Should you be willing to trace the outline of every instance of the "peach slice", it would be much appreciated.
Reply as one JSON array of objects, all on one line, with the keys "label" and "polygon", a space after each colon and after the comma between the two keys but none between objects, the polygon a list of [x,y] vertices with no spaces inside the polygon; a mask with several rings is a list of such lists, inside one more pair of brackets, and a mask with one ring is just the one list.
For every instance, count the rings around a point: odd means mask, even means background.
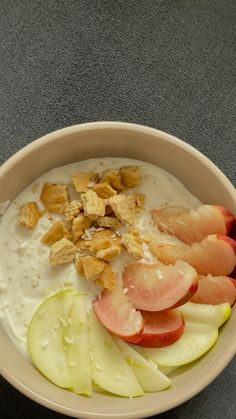
[{"label": "peach slice", "polygon": [[170,207],[154,210],[152,212],[153,221],[158,227],[160,231],[176,236],[185,243],[190,244],[195,242],[199,242],[208,235],[212,234],[229,235],[234,220],[234,216],[227,210],[223,207],[215,205],[201,205],[196,208],[187,209],[179,207]]},{"label": "peach slice", "polygon": [[121,287],[121,289],[117,289],[113,292],[106,290],[103,291],[101,297],[96,299],[93,303],[93,307],[96,314],[101,323],[113,334],[123,339],[133,343],[137,343],[141,338],[144,326],[144,321],[142,317],[140,312],[135,309],[124,292]]},{"label": "peach slice", "polygon": [[200,275],[206,275],[210,274],[214,276],[225,275],[229,275],[233,270],[236,264],[236,242],[228,236],[209,235],[199,243],[195,243],[191,245],[181,244],[166,244],[158,242],[156,239],[152,240],[149,244],[151,251],[163,262],[167,264],[173,264],[177,260],[181,260],[185,261],[194,267]]},{"label": "peach slice", "polygon": [[167,310],[160,312],[154,312],[142,311],[141,313],[143,318],[145,322],[144,328],[141,340],[136,344],[145,347],[163,347],[172,344],[178,340],[182,335],[184,331],[184,320],[181,314],[178,310]]},{"label": "peach slice", "polygon": [[210,275],[204,277],[199,277],[198,289],[191,299],[192,302],[196,303],[217,305],[223,303],[228,303],[232,306],[236,299],[236,281],[228,277],[224,276],[218,276],[214,277]]},{"label": "peach slice", "polygon": [[131,303],[138,309],[149,311],[161,311],[180,306],[190,299],[192,295],[196,292],[198,284],[198,276],[196,271],[188,264],[182,261],[178,261],[173,265],[167,266],[163,264],[156,263],[152,264],[145,264],[139,263],[131,265],[125,268],[123,276],[123,287],[127,290],[127,295]]}]

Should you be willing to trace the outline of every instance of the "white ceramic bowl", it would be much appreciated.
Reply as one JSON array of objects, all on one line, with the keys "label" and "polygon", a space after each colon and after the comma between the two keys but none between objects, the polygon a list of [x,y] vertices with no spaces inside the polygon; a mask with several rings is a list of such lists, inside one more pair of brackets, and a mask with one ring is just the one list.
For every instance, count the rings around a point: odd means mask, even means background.
[{"label": "white ceramic bowl", "polygon": [[[182,141],[166,133],[150,128],[138,125],[118,122],[96,122],[69,127],[49,134],[35,141],[21,150],[8,160],[0,169],[0,202],[13,199],[21,191],[43,173],[54,167],[94,157],[112,156],[117,157],[127,157],[146,161],[157,165],[173,174],[197,197],[204,203],[215,203],[223,205],[236,215],[236,195],[234,187],[219,169],[208,159],[195,149]],[[171,388],[160,393],[147,394],[143,397],[131,400],[117,397],[97,394],[90,398],[79,396],[57,387],[43,377],[18,351],[8,337],[4,329],[0,326],[0,373],[15,387],[21,392],[35,401],[51,409],[70,416],[85,418],[121,418],[125,419],[134,418],[142,418],[166,411],[182,403],[195,395],[219,375],[235,354],[236,350],[236,333],[235,329],[236,311],[235,309],[226,325],[222,328],[218,342],[208,353],[193,365],[179,371],[173,379]]]}]

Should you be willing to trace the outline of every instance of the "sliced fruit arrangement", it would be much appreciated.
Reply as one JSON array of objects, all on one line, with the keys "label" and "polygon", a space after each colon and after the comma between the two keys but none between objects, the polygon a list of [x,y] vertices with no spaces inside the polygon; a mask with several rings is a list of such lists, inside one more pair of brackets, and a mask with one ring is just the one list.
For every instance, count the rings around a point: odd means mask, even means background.
[{"label": "sliced fruit arrangement", "polygon": [[229,234],[234,220],[234,215],[223,207],[215,205],[200,205],[200,207],[188,209],[174,206],[153,210],[152,215],[154,223],[156,224],[160,231],[176,236],[185,243],[190,244],[195,242],[199,242],[207,236],[212,234],[227,235]]},{"label": "sliced fruit arrangement", "polygon": [[162,244],[157,240],[152,240],[149,245],[152,252],[163,262],[167,264],[173,264],[178,260],[182,260],[188,263],[196,269],[199,274],[204,275],[210,274],[214,276],[223,275],[229,275],[233,270],[236,264],[236,242],[227,236],[209,235],[199,243],[195,243],[191,245],[181,244]]},{"label": "sliced fruit arrangement", "polygon": [[224,276],[218,276],[214,277],[214,276],[209,275],[205,277],[199,275],[199,281],[198,288],[195,294],[191,297],[191,301],[195,303],[210,304],[219,304],[228,302],[232,306],[236,299],[236,282],[234,279]]},{"label": "sliced fruit arrangement", "polygon": [[127,291],[127,295],[132,304],[139,309],[149,311],[160,311],[180,306],[190,299],[192,295],[196,292],[198,284],[198,276],[196,271],[187,263],[183,261],[178,261],[173,265],[167,266],[161,263],[147,264],[138,263],[129,266],[124,270],[123,279],[123,286]]},{"label": "sliced fruit arrangement", "polygon": [[222,326],[224,322],[228,319],[231,313],[231,306],[227,303],[223,303],[218,305],[204,304],[197,304],[189,302],[179,308],[179,309],[183,316],[186,322],[198,323],[203,324],[210,325],[214,328],[218,328]]}]

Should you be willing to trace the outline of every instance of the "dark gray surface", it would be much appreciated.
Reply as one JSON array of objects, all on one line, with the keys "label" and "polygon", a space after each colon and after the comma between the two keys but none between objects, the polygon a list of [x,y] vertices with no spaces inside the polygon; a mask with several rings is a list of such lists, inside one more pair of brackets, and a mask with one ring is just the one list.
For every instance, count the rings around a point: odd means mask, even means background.
[{"label": "dark gray surface", "polygon": [[[236,89],[234,77],[235,69],[235,41],[234,24],[236,16],[236,4],[234,0],[199,1],[117,0],[81,0],[77,1],[55,0],[0,0],[0,163],[22,147],[43,134],[62,127],[86,121],[103,120],[123,120],[153,126],[178,136],[195,146],[214,161],[232,181],[236,183],[235,97]],[[220,376],[204,391],[187,403],[158,417],[168,418],[207,419],[235,418],[236,401],[235,386],[236,363],[235,359]],[[2,418],[55,418],[61,416],[37,405],[20,394],[0,378],[0,405]]]}]

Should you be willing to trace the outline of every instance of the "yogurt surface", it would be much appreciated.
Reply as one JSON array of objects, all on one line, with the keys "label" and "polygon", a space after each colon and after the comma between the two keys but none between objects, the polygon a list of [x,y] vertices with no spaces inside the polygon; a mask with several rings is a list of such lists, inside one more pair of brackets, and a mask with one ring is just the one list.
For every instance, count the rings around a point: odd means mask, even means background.
[{"label": "yogurt surface", "polygon": [[[141,233],[154,228],[151,221],[150,210],[156,208],[168,205],[176,205],[188,208],[198,206],[201,202],[191,194],[177,178],[162,169],[148,163],[126,158],[98,158],[71,164],[53,169],[44,174],[22,192],[15,199],[8,207],[0,219],[0,247],[1,251],[0,274],[0,320],[17,348],[27,356],[27,328],[35,310],[46,298],[63,288],[68,286],[88,293],[88,303],[98,292],[98,287],[85,279],[78,274],[73,263],[68,263],[63,265],[51,266],[49,262],[50,247],[40,241],[41,237],[60,216],[59,214],[53,214],[49,217],[44,216],[40,218],[36,228],[32,231],[16,224],[20,206],[29,201],[37,201],[40,207],[40,194],[44,183],[58,183],[71,184],[71,175],[77,171],[88,172],[96,172],[100,173],[107,169],[113,169],[133,165],[141,167],[142,171],[142,178],[139,186],[126,191],[129,192],[139,192],[145,194],[146,198],[144,209],[140,214],[137,220],[137,225]],[[123,268],[132,258],[124,251],[123,254],[111,262],[112,268],[117,274],[118,281],[121,277]],[[71,200],[80,196],[69,187],[69,191]],[[152,256],[148,250],[145,253],[145,261],[152,262]],[[162,235],[162,240],[173,240]]]}]

